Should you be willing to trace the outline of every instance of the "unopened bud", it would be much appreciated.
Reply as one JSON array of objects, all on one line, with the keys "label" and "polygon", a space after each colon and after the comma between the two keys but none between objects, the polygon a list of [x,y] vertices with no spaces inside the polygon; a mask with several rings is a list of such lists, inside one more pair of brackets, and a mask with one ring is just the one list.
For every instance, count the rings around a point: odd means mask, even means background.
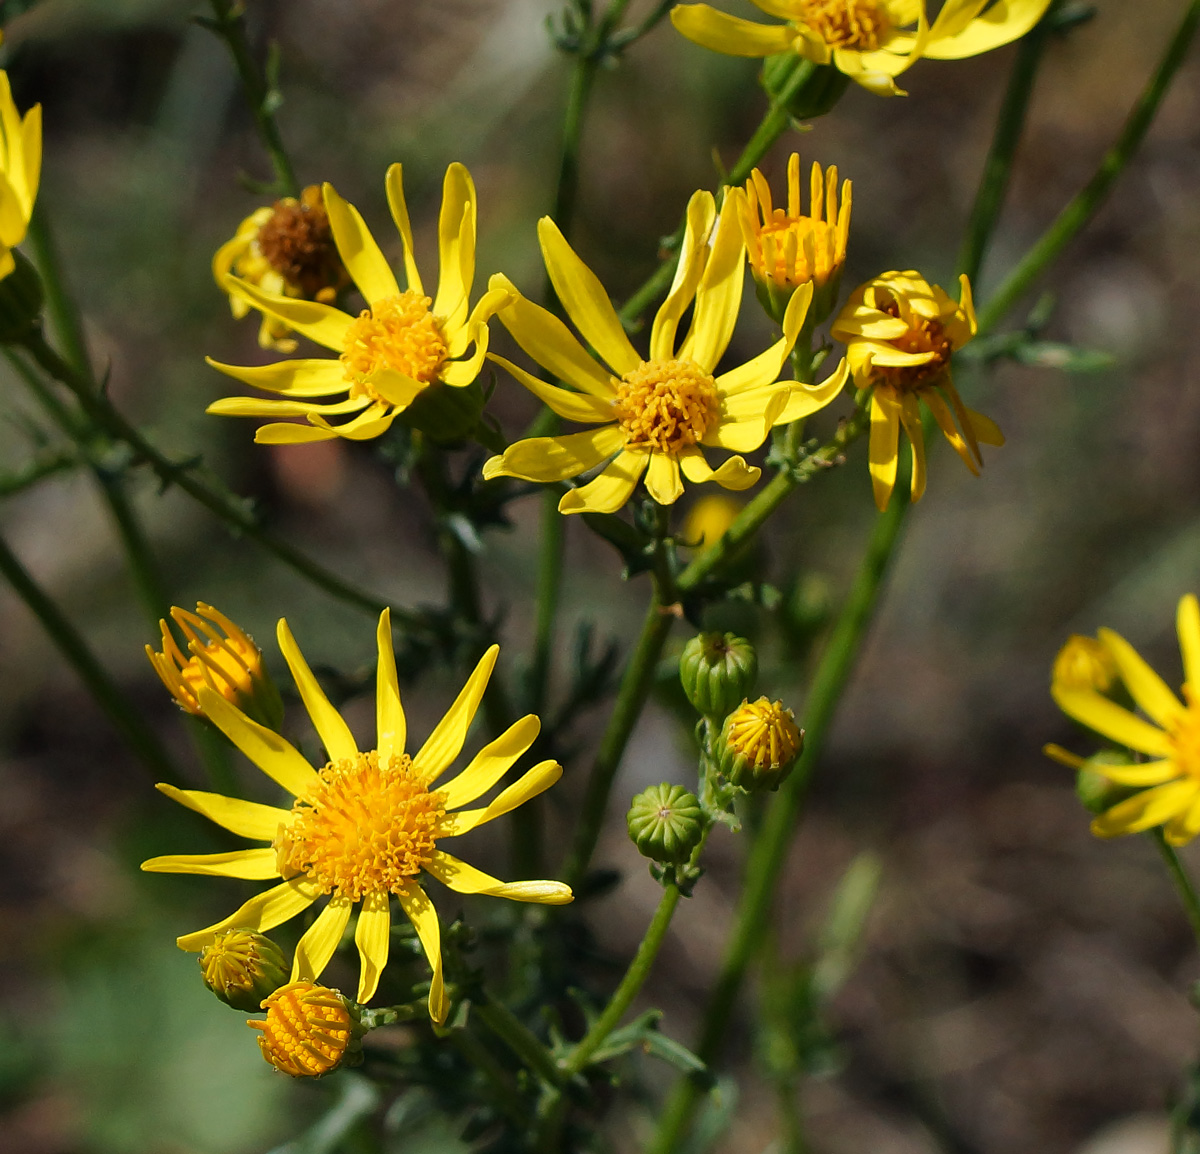
[{"label": "unopened bud", "polygon": [[1071,635],[1056,656],[1052,671],[1052,683],[1055,688],[1063,690],[1089,689],[1104,694],[1109,693],[1117,683],[1119,676],[1117,665],[1109,649],[1100,640],[1082,635]]},{"label": "unopened bud", "polygon": [[792,711],[783,707],[780,701],[772,703],[765,696],[752,703],[745,702],[727,717],[718,740],[718,767],[721,774],[735,785],[749,792],[776,790],[792,769],[803,747],[803,731],[796,727]]},{"label": "unopened bud", "polygon": [[353,1064],[361,1060],[361,1037],[366,1032],[361,1022],[357,1006],[336,990],[303,980],[291,983],[277,990],[261,1003],[266,1012],[266,1020],[248,1020],[249,1027],[262,1031],[259,1044],[266,1061],[276,1068],[294,1077],[320,1077],[332,1072],[344,1063]]},{"label": "unopened bud", "polygon": [[686,862],[702,837],[704,825],[702,812],[697,798],[682,786],[663,784],[650,787],[634,797],[627,818],[629,835],[643,856],[664,864]]},{"label": "unopened bud", "polygon": [[686,644],[680,659],[680,674],[683,687],[688,699],[701,715],[720,720],[736,709],[752,689],[757,675],[757,656],[750,642],[731,633],[704,633],[693,638]]},{"label": "unopened bud", "polygon": [[287,982],[289,970],[284,954],[276,944],[264,935],[246,930],[232,930],[217,935],[213,943],[200,950],[199,961],[205,985],[222,1001],[237,1009],[251,1012],[259,1009],[263,1001]]}]

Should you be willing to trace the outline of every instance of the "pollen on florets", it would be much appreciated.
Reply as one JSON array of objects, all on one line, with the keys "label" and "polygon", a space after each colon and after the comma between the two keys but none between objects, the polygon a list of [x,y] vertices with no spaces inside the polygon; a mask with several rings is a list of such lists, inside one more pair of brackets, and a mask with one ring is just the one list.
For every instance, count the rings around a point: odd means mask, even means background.
[{"label": "pollen on florets", "polygon": [[877,49],[890,29],[890,22],[886,12],[878,0],[800,0],[798,18],[821,37],[830,47],[869,51]]},{"label": "pollen on florets", "polygon": [[304,189],[299,199],[288,197],[275,202],[270,215],[259,228],[256,240],[261,255],[283,278],[286,283],[303,297],[311,299],[331,299],[344,273],[319,185],[311,185]]},{"label": "pollen on florets", "polygon": [[398,295],[376,302],[372,308],[363,310],[349,327],[340,359],[353,396],[373,393],[365,379],[380,369],[390,369],[423,384],[429,384],[436,380],[448,353],[448,347],[440,326],[431,311],[432,299],[407,289]]},{"label": "pollen on florets", "polygon": [[259,1044],[266,1061],[276,1068],[294,1077],[318,1077],[331,1072],[360,1047],[359,1040],[363,1031],[350,1004],[338,991],[306,981],[297,981],[280,988],[262,1002],[267,1019],[247,1021],[250,1028],[262,1031]]},{"label": "pollen on florets", "polygon": [[279,871],[283,878],[304,875],[324,892],[357,902],[371,892],[398,892],[431,861],[436,845],[436,830],[445,813],[443,791],[430,791],[419,778],[408,755],[394,756],[382,767],[376,751],[331,763],[319,772],[319,780],[293,805],[291,820],[281,827],[274,842]]},{"label": "pollen on florets", "polygon": [[674,454],[701,441],[718,416],[719,398],[713,377],[691,361],[673,359],[644,362],[618,382],[614,412],[625,435],[627,447]]}]

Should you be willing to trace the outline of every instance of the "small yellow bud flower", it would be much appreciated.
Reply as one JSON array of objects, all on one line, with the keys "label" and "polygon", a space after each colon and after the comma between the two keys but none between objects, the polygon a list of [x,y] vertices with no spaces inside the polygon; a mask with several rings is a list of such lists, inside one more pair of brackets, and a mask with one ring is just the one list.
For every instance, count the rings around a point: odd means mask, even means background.
[{"label": "small yellow bud flower", "polygon": [[723,493],[702,495],[690,508],[685,518],[681,536],[684,541],[698,548],[712,547],[722,537],[744,507],[744,503]]},{"label": "small yellow bud flower", "polygon": [[265,1060],[277,1069],[294,1077],[319,1077],[334,1071],[348,1058],[352,1063],[361,1050],[360,1038],[365,1031],[360,1023],[356,1007],[336,990],[301,979],[280,988],[261,1003],[267,1012],[265,1020],[248,1020],[247,1025],[262,1032],[259,1042]]},{"label": "small yellow bud flower", "polygon": [[767,292],[770,315],[778,319],[795,289],[810,282],[815,286],[810,321],[817,324],[828,316],[836,303],[839,282],[846,255],[852,201],[850,181],[843,181],[839,205],[837,168],[831,165],[825,172],[817,162],[812,165],[808,214],[801,212],[801,170],[799,154],[793,153],[788,162],[786,208],[774,206],[769,184],[761,172],[754,168],[743,193],[738,189],[739,219],[755,281]]},{"label": "small yellow bud flower", "polygon": [[221,1000],[234,1008],[251,1012],[260,1008],[263,1001],[287,982],[289,968],[281,949],[264,935],[249,930],[231,930],[218,935],[212,943],[201,950],[199,960],[205,985]]},{"label": "small yellow bud flower", "polygon": [[282,721],[283,707],[277,690],[264,668],[261,652],[250,637],[237,625],[210,605],[198,603],[195,615],[178,607],[172,607],[171,618],[185,635],[187,655],[181,649],[165,620],[160,621],[163,650],[156,653],[149,644],[145,646],[147,656],[164,684],[184,710],[196,716],[206,717],[199,698],[201,688],[207,686],[259,722],[277,731]]},{"label": "small yellow bud flower", "polygon": [[726,718],[719,740],[719,767],[722,774],[734,784],[748,791],[776,790],[791,770],[803,747],[804,732],[795,725],[794,714],[779,701],[772,703],[765,696],[752,703],[745,702]]},{"label": "small yellow bud flower", "polygon": [[1115,660],[1106,646],[1097,639],[1081,635],[1071,635],[1059,652],[1052,667],[1052,684],[1063,689],[1072,690],[1094,690],[1102,694],[1108,694],[1120,678]]}]

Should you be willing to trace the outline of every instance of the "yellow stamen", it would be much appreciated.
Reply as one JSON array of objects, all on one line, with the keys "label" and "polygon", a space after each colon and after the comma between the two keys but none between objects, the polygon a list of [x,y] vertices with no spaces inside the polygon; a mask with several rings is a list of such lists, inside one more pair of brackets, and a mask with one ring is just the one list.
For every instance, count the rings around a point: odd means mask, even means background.
[{"label": "yellow stamen", "polygon": [[875,51],[891,29],[890,21],[883,6],[876,0],[799,0],[798,19],[819,35],[832,48],[847,48],[859,51]]},{"label": "yellow stamen", "polygon": [[330,1072],[340,1064],[354,1038],[356,1024],[343,998],[336,991],[305,981],[297,981],[277,990],[261,1003],[267,1012],[266,1021],[252,1020],[246,1023],[252,1028],[262,1031],[259,1044],[265,1058],[272,1066],[295,1077],[317,1077]]},{"label": "yellow stamen", "polygon": [[344,351],[340,357],[351,396],[368,396],[375,400],[380,400],[365,379],[375,372],[386,367],[425,385],[435,381],[448,352],[447,342],[431,310],[431,299],[408,289],[399,295],[379,301],[370,309],[363,310],[347,331]]},{"label": "yellow stamen", "polygon": [[324,891],[356,902],[371,892],[398,892],[430,862],[436,845],[435,829],[445,813],[443,792],[430,790],[419,780],[408,755],[393,756],[387,766],[381,766],[376,751],[328,764],[319,774],[320,781],[293,805],[291,821],[281,827],[274,844],[282,877],[304,874]]},{"label": "yellow stamen", "polygon": [[719,398],[713,377],[691,361],[674,359],[643,362],[618,383],[614,410],[629,447],[674,454],[699,442],[718,415]]}]

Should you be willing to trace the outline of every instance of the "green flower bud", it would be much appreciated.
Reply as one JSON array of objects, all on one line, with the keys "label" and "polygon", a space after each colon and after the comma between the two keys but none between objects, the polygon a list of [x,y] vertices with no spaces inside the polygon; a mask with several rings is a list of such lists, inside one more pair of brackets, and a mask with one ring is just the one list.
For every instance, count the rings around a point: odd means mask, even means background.
[{"label": "green flower bud", "polygon": [[735,785],[749,792],[776,790],[792,769],[803,747],[803,731],[796,727],[792,711],[784,708],[779,701],[772,703],[765,696],[752,703],[745,702],[727,717],[718,740],[718,768],[720,773]]},{"label": "green flower bud", "polygon": [[236,1009],[251,1011],[259,1009],[263,1001],[288,981],[289,971],[284,955],[277,945],[262,934],[245,930],[231,930],[217,935],[213,943],[200,951],[199,960],[205,985],[222,1001]]},{"label": "green flower bud", "polygon": [[1133,764],[1130,757],[1116,750],[1102,750],[1083,762],[1077,771],[1076,794],[1084,808],[1094,814],[1100,814],[1137,792],[1139,788],[1113,782],[1097,770],[1098,766],[1123,766]]},{"label": "green flower bud", "polygon": [[660,863],[683,863],[688,859],[703,834],[703,816],[696,796],[681,786],[664,784],[649,787],[634,798],[627,816],[628,833],[642,855]]},{"label": "green flower bud", "polygon": [[757,674],[757,656],[750,642],[731,633],[705,633],[693,638],[685,645],[680,662],[680,674],[683,687],[690,703],[705,717],[723,719],[745,699],[752,688]]}]

